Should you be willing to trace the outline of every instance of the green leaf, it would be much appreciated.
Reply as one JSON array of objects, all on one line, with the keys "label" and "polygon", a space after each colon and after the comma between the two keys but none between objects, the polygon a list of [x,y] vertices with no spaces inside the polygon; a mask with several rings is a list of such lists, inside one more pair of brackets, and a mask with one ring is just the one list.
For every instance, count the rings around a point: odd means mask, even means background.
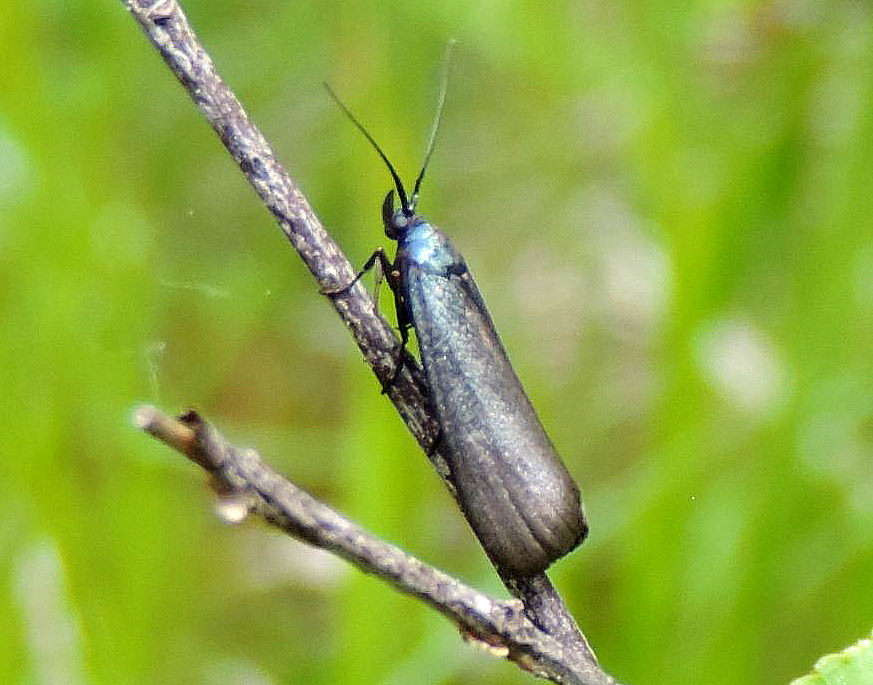
[{"label": "green leaf", "polygon": [[849,647],[840,653],[830,654],[820,658],[816,664],[812,673],[795,680],[790,685],[873,685],[873,642],[870,638],[866,638]]}]

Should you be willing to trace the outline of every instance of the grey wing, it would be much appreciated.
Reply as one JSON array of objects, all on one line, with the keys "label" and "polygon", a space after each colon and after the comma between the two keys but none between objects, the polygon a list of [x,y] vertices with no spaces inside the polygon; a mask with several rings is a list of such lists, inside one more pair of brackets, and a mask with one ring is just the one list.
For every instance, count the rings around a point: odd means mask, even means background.
[{"label": "grey wing", "polygon": [[577,487],[548,438],[507,357],[473,279],[465,268],[447,276],[411,265],[406,275],[407,295],[425,370],[442,427],[462,508],[487,553],[498,566],[520,574],[538,573],[576,546],[587,532]]}]

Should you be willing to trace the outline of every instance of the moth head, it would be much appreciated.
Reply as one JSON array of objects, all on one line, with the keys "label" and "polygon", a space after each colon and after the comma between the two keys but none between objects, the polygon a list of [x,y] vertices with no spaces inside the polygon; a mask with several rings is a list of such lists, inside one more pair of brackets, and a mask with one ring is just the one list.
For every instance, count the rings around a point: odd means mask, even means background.
[{"label": "moth head", "polygon": [[382,210],[382,216],[385,232],[387,237],[392,240],[398,240],[406,230],[410,224],[413,214],[410,208],[403,203],[400,209],[395,210],[394,203],[394,195],[395,191],[392,189],[388,193],[383,203]]}]

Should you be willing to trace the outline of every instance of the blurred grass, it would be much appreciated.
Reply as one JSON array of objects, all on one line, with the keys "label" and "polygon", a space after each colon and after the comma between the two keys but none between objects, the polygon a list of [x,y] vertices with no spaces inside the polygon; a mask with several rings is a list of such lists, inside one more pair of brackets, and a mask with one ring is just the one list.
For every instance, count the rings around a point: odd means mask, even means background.
[{"label": "blurred grass", "polygon": [[[371,129],[407,179],[417,171],[435,100],[440,57],[447,36],[459,39],[443,128],[420,210],[449,231],[467,256],[521,376],[585,495],[593,531],[585,547],[556,565],[553,575],[607,669],[624,682],[784,683],[808,670],[817,657],[868,634],[873,620],[873,258],[872,179],[873,17],[864,3],[497,3],[283,3],[223,5],[198,1],[185,6],[214,59],[352,259],[361,263],[382,237],[377,211],[389,180],[374,154],[320,89],[328,79]],[[462,645],[449,623],[336,561],[254,526],[229,529],[214,521],[200,473],[129,426],[130,409],[146,400],[172,411],[195,405],[239,443],[255,445],[292,479],[393,541],[490,592],[502,592],[467,529],[291,249],[120,3],[40,3],[12,3],[0,20],[0,254],[0,382],[5,398],[0,437],[6,480],[0,504],[0,678],[3,682],[176,683],[523,683],[531,678]]]}]

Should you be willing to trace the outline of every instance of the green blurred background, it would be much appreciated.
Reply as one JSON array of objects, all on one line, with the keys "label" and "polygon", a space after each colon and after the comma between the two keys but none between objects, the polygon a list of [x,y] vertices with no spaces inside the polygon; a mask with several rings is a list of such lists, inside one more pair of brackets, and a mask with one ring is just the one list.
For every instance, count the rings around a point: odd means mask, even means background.
[{"label": "green blurred background", "polygon": [[[320,87],[327,79],[372,130],[407,180],[417,172],[435,101],[445,39],[458,38],[445,118],[419,209],[450,233],[467,257],[520,375],[556,444],[582,486],[593,531],[587,543],[550,572],[608,671],[625,683],[781,684],[809,669],[816,657],[870,633],[873,611],[873,11],[862,2],[551,3],[196,2],[185,7],[215,61],[352,261],[359,265],[384,238],[378,216],[389,179],[376,156]],[[131,427],[131,410],[146,401],[172,412],[196,406],[238,444],[256,446],[277,469],[367,527],[485,591],[505,594],[441,483],[386,401],[343,327],[264,208],[121,3],[39,1],[7,5],[0,17],[0,375],[5,410],[0,417],[0,681],[12,683],[440,683],[529,683],[533,678],[462,643],[449,622],[370,577],[252,522],[233,528],[217,521],[201,471]]]}]

